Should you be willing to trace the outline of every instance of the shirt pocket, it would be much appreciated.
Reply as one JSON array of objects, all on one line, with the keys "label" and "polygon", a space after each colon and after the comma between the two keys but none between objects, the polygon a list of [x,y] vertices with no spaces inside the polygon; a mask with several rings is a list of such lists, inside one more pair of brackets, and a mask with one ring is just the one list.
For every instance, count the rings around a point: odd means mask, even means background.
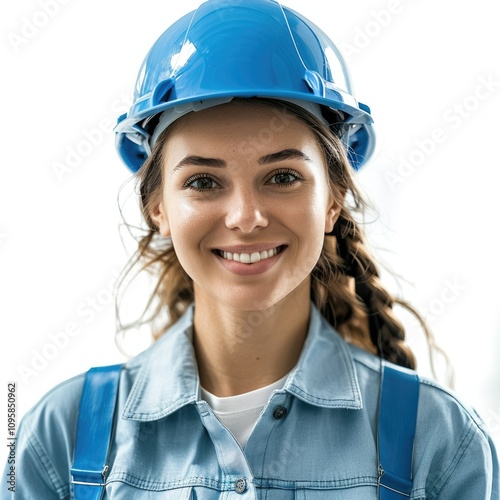
[{"label": "shirt pocket", "polygon": [[[167,490],[151,490],[134,487],[128,484],[120,482],[113,482],[106,487],[106,491],[103,500],[188,500],[203,500],[206,498],[202,496],[197,496],[192,486],[178,488]],[[205,497],[208,499],[217,498],[212,496],[213,497]]]},{"label": "shirt pocket", "polygon": [[[302,489],[296,490],[294,500],[360,500],[360,499],[367,500],[378,500],[377,488],[372,486],[357,486],[357,487],[326,489]],[[267,499],[273,499],[272,496]]]}]

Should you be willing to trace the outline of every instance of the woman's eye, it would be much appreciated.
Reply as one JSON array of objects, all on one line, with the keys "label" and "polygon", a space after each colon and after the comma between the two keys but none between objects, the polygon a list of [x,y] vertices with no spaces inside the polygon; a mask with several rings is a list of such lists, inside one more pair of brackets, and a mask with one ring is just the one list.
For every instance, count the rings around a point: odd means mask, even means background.
[{"label": "woman's eye", "polygon": [[206,176],[196,176],[198,177],[191,178],[187,180],[183,187],[193,189],[199,191],[208,191],[213,189],[217,187],[218,185],[215,180],[210,177]]},{"label": "woman's eye", "polygon": [[284,186],[290,185],[302,179],[299,175],[293,172],[283,171],[285,172],[277,172],[270,178],[269,183]]}]

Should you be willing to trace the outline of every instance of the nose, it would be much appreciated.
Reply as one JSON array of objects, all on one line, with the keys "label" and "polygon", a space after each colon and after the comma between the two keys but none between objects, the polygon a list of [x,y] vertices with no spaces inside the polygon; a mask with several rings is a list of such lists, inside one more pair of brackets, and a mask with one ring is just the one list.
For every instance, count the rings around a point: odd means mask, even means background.
[{"label": "nose", "polygon": [[225,224],[228,229],[237,229],[244,233],[250,233],[258,228],[264,228],[268,226],[269,222],[268,215],[263,203],[259,198],[257,194],[250,189],[236,191],[229,201],[226,211]]}]

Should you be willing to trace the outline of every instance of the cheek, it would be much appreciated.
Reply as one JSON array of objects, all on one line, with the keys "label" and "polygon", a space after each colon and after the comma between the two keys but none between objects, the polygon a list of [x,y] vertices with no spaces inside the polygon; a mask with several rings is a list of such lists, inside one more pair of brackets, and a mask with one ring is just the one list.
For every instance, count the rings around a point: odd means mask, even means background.
[{"label": "cheek", "polygon": [[324,231],[324,226],[327,209],[327,203],[326,198],[321,190],[310,190],[307,194],[288,204],[287,211],[289,219],[297,226],[301,226],[303,232],[318,233],[321,235]]},{"label": "cheek", "polygon": [[321,192],[313,190],[309,195],[294,203],[289,203],[286,212],[286,221],[282,219],[284,223],[295,236],[297,240],[297,244],[296,248],[298,253],[297,257],[308,272],[315,266],[323,248],[325,228],[326,202]]},{"label": "cheek", "polygon": [[178,197],[171,196],[168,208],[169,220],[171,231],[171,239],[178,258],[183,268],[190,274],[190,269],[199,263],[199,258],[198,254],[202,240],[211,230],[212,224],[216,217],[212,210],[206,207],[202,210],[191,201]]},{"label": "cheek", "polygon": [[170,195],[168,198],[168,217],[172,233],[172,240],[188,238],[199,231],[199,226],[206,222],[207,211],[202,210],[188,198],[180,196]]}]

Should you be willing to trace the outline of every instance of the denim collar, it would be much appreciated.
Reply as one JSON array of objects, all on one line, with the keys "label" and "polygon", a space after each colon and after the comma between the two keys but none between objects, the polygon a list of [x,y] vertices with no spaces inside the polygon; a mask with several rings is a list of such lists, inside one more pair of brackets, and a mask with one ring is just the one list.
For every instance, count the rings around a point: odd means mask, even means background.
[{"label": "denim collar", "polygon": [[[148,349],[134,358],[125,365],[125,369],[132,371],[138,370],[138,374],[127,399],[121,417],[128,420],[145,421],[153,421],[168,416],[184,406],[198,401],[200,392],[198,370],[192,342],[193,306],[192,304],[177,322],[157,341]],[[319,312],[315,305],[311,303],[311,313],[308,334],[297,364],[290,374],[283,389],[305,402],[318,407],[329,408],[362,409],[363,405],[353,357],[347,344]]]}]

